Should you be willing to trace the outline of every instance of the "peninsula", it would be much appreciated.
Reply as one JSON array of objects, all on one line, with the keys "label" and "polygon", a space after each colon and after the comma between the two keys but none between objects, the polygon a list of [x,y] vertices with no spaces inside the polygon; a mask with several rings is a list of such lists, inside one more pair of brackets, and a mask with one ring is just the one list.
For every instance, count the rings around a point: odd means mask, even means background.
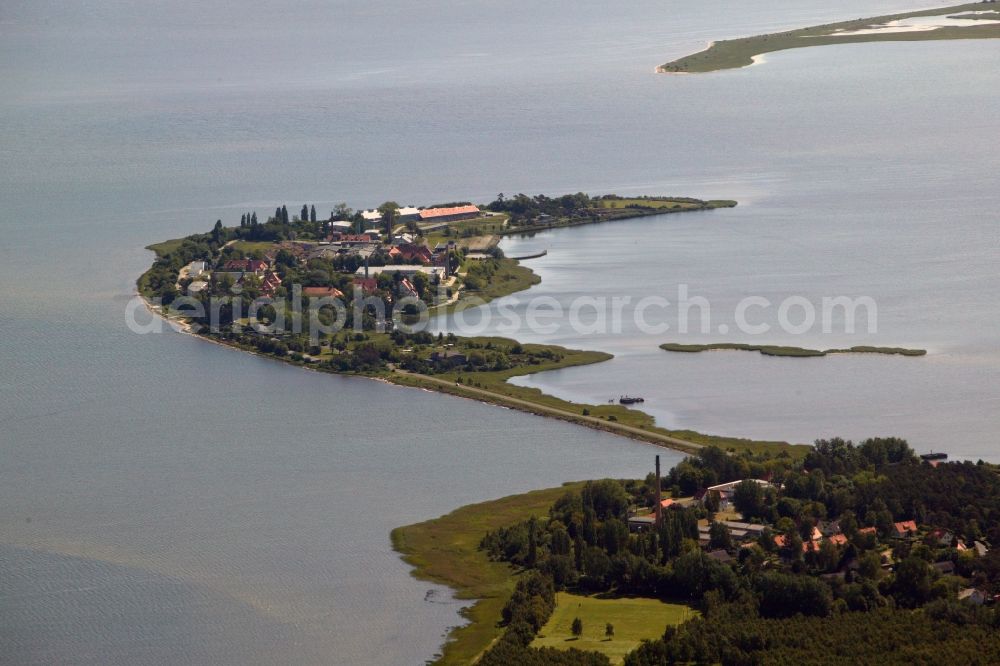
[{"label": "peninsula", "polygon": [[789,49],[830,45],[875,42],[969,39],[984,39],[1000,37],[1000,13],[994,2],[980,2],[940,8],[845,21],[775,33],[712,42],[706,50],[680,58],[657,67],[657,73],[701,73],[748,66],[765,54]]},{"label": "peninsula", "polygon": [[504,666],[508,664],[657,666],[678,663],[766,664],[915,663],[997,663],[1000,658],[998,591],[1000,582],[1000,469],[987,463],[946,462],[943,455],[917,455],[904,440],[889,437],[861,441],[821,440],[808,449],[732,454],[708,446],[661,475],[658,458],[644,480],[589,480],[464,507],[440,518],[393,530],[392,543],[419,578],[451,586],[459,599],[476,600],[463,613],[470,623],[452,630],[434,664]]},{"label": "peninsula", "polygon": [[153,311],[174,321],[184,331],[223,345],[319,371],[365,376],[404,386],[433,390],[554,418],[688,452],[710,444],[730,450],[763,450],[787,445],[658,428],[652,415],[617,404],[588,405],[567,401],[507,382],[511,377],[609,360],[609,354],[566,349],[555,345],[523,344],[499,337],[460,337],[409,329],[422,308],[432,315],[483,303],[530,287],[540,279],[518,260],[506,257],[497,245],[502,235],[641,217],[692,212],[736,206],[735,200],[705,201],[680,197],[593,197],[580,193],[558,197],[502,196],[482,207],[463,201],[422,208],[402,207],[390,201],[373,210],[353,211],[340,204],[327,219],[318,219],[314,206],[303,205],[300,214],[290,216],[284,205],[262,222],[254,211],[242,214],[239,227],[227,227],[219,220],[210,232],[151,245],[157,260],[137,281],[138,291]]},{"label": "peninsula", "polygon": [[741,351],[754,351],[766,356],[802,358],[807,357],[820,357],[832,354],[874,354],[912,356],[922,356],[927,354],[926,350],[895,347],[861,346],[854,346],[849,348],[820,350],[790,346],[766,345],[760,345],[740,343],[721,343],[699,344],[666,343],[659,345],[661,349],[672,352],[691,353],[728,350]]}]

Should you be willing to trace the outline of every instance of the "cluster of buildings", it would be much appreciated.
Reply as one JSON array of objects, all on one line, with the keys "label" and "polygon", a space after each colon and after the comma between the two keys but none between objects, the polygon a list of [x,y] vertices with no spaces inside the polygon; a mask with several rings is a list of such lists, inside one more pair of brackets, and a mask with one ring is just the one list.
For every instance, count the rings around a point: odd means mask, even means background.
[{"label": "cluster of buildings", "polygon": [[[403,278],[399,285],[400,296],[418,296],[411,280],[415,274],[422,273],[435,282],[449,279],[451,272],[450,254],[457,248],[455,242],[440,243],[434,250],[407,235],[400,235],[388,249],[377,239],[377,232],[354,234],[332,232],[330,237],[338,240],[322,242],[284,241],[276,244],[260,258],[228,259],[212,271],[205,261],[192,261],[179,271],[177,287],[182,289],[182,282],[190,281],[186,288],[188,294],[195,295],[226,279],[234,286],[244,286],[251,283],[259,289],[262,296],[273,297],[283,282],[275,268],[276,257],[283,251],[292,255],[301,264],[316,258],[332,259],[337,256],[356,255],[365,265],[356,271],[354,281],[367,295],[378,291],[377,278],[380,273],[401,274]],[[343,293],[333,287],[305,287],[302,294],[311,297],[343,297]],[[389,262],[404,262],[377,266],[370,265],[369,260],[376,251],[384,252]]]},{"label": "cluster of buildings", "polygon": [[[414,222],[436,224],[471,219],[481,216],[482,212],[477,206],[469,204],[449,207],[441,207],[421,209],[410,206],[397,209],[396,216],[396,221],[400,223]],[[361,211],[361,215],[366,224],[378,225],[382,223],[382,213],[376,209]]]},{"label": "cluster of buildings", "polygon": [[[735,561],[733,554],[728,550],[711,548],[713,523],[724,526],[728,532],[731,540],[738,549],[751,548],[766,538],[770,538],[784,560],[795,557],[788,551],[792,544],[788,536],[777,532],[772,525],[734,520],[715,520],[701,519],[698,528],[698,543],[710,558],[726,563]],[[733,497],[735,490],[745,480],[737,480],[702,489],[689,498],[664,498],[650,513],[633,515],[628,518],[628,528],[634,532],[643,532],[654,528],[665,511],[706,505],[708,496],[715,495],[720,514],[733,511]],[[897,542],[920,542],[941,549],[953,549],[959,553],[973,551],[977,557],[984,557],[991,549],[988,543],[978,540],[968,543],[957,537],[952,531],[941,528],[922,529],[914,520],[895,522],[884,538]],[[807,535],[802,537],[801,550],[803,554],[818,553],[825,542],[831,544],[841,553],[849,543],[849,537],[843,531],[839,521],[819,521]],[[966,587],[959,592],[959,598],[976,604],[993,603],[999,600],[976,588]],[[946,558],[928,565],[943,575],[955,575],[955,562]],[[878,547],[883,570],[891,570],[894,565],[892,548],[888,545]],[[822,578],[843,578],[849,570],[858,568],[858,559],[852,559],[834,573],[822,574]],[[878,543],[879,534],[875,526],[857,529],[858,535],[870,535],[871,543]],[[773,486],[769,480],[749,479],[753,482],[765,487]]]}]

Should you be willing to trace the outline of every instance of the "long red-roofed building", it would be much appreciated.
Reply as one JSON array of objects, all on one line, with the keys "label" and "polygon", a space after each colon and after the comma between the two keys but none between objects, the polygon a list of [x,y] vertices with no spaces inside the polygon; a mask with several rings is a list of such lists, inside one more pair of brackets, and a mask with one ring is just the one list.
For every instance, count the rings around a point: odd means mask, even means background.
[{"label": "long red-roofed building", "polygon": [[474,218],[480,216],[480,211],[478,207],[474,205],[466,205],[462,206],[424,209],[420,211],[419,216],[420,221],[444,222],[449,221]]}]

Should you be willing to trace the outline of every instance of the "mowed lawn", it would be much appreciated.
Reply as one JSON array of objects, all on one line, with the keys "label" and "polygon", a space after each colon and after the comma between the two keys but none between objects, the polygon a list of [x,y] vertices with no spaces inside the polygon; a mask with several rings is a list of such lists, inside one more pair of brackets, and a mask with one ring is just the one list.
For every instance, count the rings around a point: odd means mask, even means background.
[{"label": "mowed lawn", "polygon": [[[685,605],[667,603],[654,599],[647,598],[584,596],[558,591],[556,607],[551,617],[532,643],[534,647],[574,648],[601,652],[609,657],[613,663],[621,663],[626,654],[637,647],[642,640],[661,637],[667,625],[676,625],[697,615],[696,611]],[[572,621],[577,617],[581,619],[583,626],[583,635],[577,640],[571,633]],[[605,636],[605,626],[610,622],[614,627],[614,638],[608,641]]]}]

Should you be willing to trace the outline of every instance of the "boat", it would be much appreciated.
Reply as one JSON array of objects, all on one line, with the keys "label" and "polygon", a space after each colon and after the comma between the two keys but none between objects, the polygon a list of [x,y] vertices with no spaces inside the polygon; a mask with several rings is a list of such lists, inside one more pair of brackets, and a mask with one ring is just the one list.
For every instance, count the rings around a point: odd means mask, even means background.
[{"label": "boat", "polygon": [[640,397],[631,397],[627,395],[619,397],[619,403],[626,405],[640,403],[644,403],[644,398]]},{"label": "boat", "polygon": [[921,454],[920,458],[926,461],[936,461],[945,460],[949,457],[947,453],[937,452],[932,452],[930,453]]}]

